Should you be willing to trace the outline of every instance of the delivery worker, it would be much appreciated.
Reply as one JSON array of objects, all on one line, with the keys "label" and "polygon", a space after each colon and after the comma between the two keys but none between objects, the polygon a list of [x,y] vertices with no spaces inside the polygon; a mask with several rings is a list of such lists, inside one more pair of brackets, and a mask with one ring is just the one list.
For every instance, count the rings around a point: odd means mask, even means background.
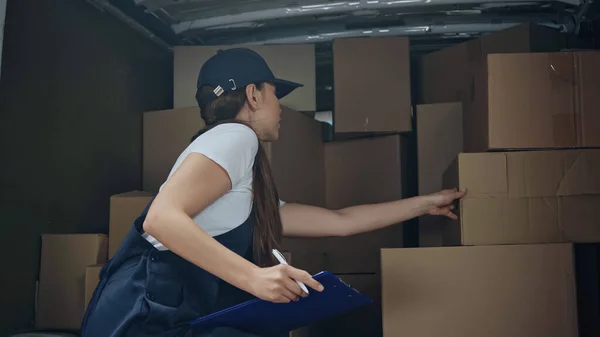
[{"label": "delivery worker", "polygon": [[236,48],[217,52],[201,68],[198,79],[196,99],[207,127],[199,133],[177,159],[168,178],[154,199],[137,219],[116,254],[102,269],[99,282],[82,323],[81,337],[162,336],[222,336],[241,337],[250,335],[226,327],[207,330],[192,330],[188,323],[197,318],[255,297],[274,302],[295,301],[306,295],[295,281],[301,281],[313,291],[322,291],[323,287],[305,271],[278,263],[271,251],[277,247],[282,236],[320,237],[349,235],[374,230],[427,214],[454,217],[451,204],[465,193],[452,190],[385,203],[355,206],[339,210],[332,210],[280,201],[265,153],[259,141],[271,142],[278,139],[281,108],[278,100],[302,85],[276,78],[262,57],[250,49]]}]

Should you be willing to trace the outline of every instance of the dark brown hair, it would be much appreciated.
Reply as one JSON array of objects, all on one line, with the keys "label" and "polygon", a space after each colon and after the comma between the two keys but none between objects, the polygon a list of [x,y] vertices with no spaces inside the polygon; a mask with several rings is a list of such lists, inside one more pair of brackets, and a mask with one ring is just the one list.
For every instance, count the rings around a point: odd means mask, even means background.
[{"label": "dark brown hair", "polygon": [[[279,209],[279,198],[268,159],[260,141],[259,146],[253,165],[253,212],[256,219],[256,225],[253,232],[253,253],[256,264],[263,267],[278,263],[270,251],[274,248],[278,248],[282,235],[282,227]],[[201,115],[206,124],[206,128],[202,129],[193,137],[192,141],[211,128],[217,125],[227,123],[236,123],[247,124],[235,119],[246,102],[246,92],[244,87],[221,95],[206,105],[202,106],[200,97],[211,92],[214,88],[207,86],[203,86],[198,91],[196,95],[201,111]],[[259,90],[264,89],[264,84],[256,84]]]}]

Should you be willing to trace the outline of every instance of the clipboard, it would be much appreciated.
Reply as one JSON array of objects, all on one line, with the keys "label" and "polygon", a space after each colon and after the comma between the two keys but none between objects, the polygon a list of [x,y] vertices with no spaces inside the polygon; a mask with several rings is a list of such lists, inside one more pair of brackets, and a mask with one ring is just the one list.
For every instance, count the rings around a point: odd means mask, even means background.
[{"label": "clipboard", "polygon": [[191,322],[192,328],[229,327],[262,336],[268,336],[282,334],[308,325],[324,319],[332,317],[371,303],[372,299],[357,291],[329,271],[323,271],[312,276],[324,286],[323,292],[311,291],[309,295],[296,302],[282,303],[274,303],[257,298],[199,318]]}]

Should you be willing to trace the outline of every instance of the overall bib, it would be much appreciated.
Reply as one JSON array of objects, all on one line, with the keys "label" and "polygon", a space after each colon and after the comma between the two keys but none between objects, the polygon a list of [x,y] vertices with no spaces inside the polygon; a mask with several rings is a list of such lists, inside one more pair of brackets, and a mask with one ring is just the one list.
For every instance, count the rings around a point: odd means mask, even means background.
[{"label": "overall bib", "polygon": [[[154,336],[169,337],[255,337],[240,331],[227,328],[218,328],[211,330],[192,329],[188,323],[197,318],[253,298],[250,294],[233,286],[191,263],[170,251],[160,251],[142,237],[143,231],[142,226],[151,203],[134,222],[133,226],[115,255],[101,270],[99,283],[88,306],[82,322],[81,337],[120,337],[129,336],[150,337]],[[236,228],[214,238],[231,250],[252,262],[252,235],[255,223],[254,209],[245,222]]]}]

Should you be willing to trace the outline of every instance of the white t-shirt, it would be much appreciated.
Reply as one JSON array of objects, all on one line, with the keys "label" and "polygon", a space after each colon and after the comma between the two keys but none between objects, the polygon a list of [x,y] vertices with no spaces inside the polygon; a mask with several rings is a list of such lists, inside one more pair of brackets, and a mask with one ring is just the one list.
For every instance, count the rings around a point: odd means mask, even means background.
[{"label": "white t-shirt", "polygon": [[[194,222],[213,237],[225,233],[234,229],[246,221],[251,212],[253,197],[252,188],[254,159],[259,147],[258,138],[252,129],[242,124],[236,123],[226,123],[213,128],[196,138],[181,154],[176,161],[167,179],[169,179],[189,154],[194,152],[202,154],[221,166],[228,174],[231,181],[232,188],[224,195],[193,217]],[[145,233],[144,237],[159,250],[167,250],[164,246],[149,234]],[[285,203],[280,201],[280,207]]]}]

